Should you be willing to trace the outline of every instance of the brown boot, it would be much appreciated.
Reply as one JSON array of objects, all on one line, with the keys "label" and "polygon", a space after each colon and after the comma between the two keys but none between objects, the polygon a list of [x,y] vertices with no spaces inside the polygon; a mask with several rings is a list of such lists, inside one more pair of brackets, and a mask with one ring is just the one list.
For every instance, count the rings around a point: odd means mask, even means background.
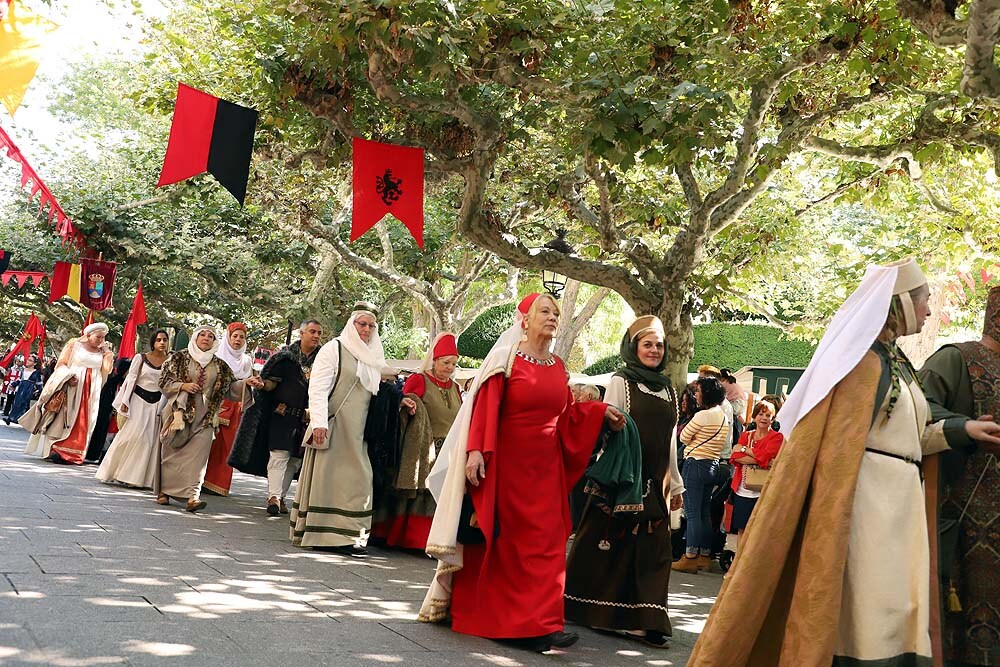
[{"label": "brown boot", "polygon": [[696,556],[692,557],[686,555],[675,561],[674,561],[671,567],[672,571],[694,574],[698,573],[699,569],[698,564],[700,559]]},{"label": "brown boot", "polygon": [[705,570],[706,571],[710,569],[711,557],[706,555],[699,555],[697,566],[699,571]]},{"label": "brown boot", "polygon": [[268,515],[273,516],[277,516],[280,510],[279,505],[278,498],[275,496],[270,496],[267,503],[267,510]]},{"label": "brown boot", "polygon": [[279,500],[279,510],[281,514],[289,514],[289,510],[283,498],[282,498],[280,499]]}]

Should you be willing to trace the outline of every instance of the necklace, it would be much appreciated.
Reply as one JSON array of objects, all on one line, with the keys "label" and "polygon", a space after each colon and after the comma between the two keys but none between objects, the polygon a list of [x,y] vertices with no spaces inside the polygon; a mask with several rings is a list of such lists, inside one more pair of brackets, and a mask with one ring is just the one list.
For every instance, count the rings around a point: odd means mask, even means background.
[{"label": "necklace", "polygon": [[555,366],[555,357],[551,356],[546,359],[539,359],[528,354],[520,350],[518,350],[515,355],[532,364],[543,366]]}]

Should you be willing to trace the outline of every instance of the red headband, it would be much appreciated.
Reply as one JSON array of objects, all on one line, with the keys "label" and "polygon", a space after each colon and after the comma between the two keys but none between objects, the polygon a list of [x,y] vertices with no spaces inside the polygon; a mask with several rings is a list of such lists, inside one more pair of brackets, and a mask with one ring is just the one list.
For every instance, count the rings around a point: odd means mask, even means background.
[{"label": "red headband", "polygon": [[246,325],[240,322],[234,322],[229,324],[227,328],[227,333],[231,333],[234,331],[239,329],[244,331],[244,333],[247,333],[247,329]]},{"label": "red headband", "polygon": [[449,356],[458,356],[457,344],[455,336],[451,334],[444,334],[437,342],[434,347],[433,354],[433,359]]},{"label": "red headband", "polygon": [[518,304],[518,309],[523,315],[527,315],[531,307],[535,301],[540,295],[539,293],[532,293],[523,298],[519,305]]}]

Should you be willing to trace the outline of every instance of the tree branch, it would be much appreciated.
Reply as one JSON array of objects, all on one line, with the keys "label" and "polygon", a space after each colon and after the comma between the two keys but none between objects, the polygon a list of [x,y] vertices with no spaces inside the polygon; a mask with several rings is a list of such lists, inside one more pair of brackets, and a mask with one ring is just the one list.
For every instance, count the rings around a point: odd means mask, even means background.
[{"label": "tree branch", "polygon": [[792,324],[777,317],[773,314],[768,312],[758,304],[758,300],[751,297],[744,293],[729,287],[720,289],[741,301],[745,306],[754,312],[762,316],[771,324],[781,329],[787,333],[791,332],[793,328]]},{"label": "tree branch", "polygon": [[944,3],[933,0],[897,0],[896,5],[900,15],[907,19],[935,45],[941,47],[957,47],[966,43],[967,24],[958,20],[944,8]]},{"label": "tree branch", "polygon": [[695,211],[701,208],[704,202],[697,179],[693,171],[692,162],[685,162],[675,166],[675,173],[680,183],[690,211]]},{"label": "tree branch", "polygon": [[965,61],[960,89],[966,95],[973,98],[980,98],[995,102],[1000,100],[1000,71],[995,62],[995,50],[998,40],[998,28],[1000,28],[1000,0],[973,0],[970,6],[966,38],[966,48]]}]

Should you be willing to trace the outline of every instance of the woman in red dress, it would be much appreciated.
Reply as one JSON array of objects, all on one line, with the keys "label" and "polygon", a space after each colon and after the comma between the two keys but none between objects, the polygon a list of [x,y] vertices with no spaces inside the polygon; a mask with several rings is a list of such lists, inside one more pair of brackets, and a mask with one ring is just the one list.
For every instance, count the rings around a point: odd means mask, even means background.
[{"label": "woman in red dress", "polygon": [[[564,632],[565,545],[571,529],[568,501],[569,491],[582,474],[606,419],[615,431],[624,427],[624,417],[617,409],[600,402],[573,403],[565,365],[549,351],[558,325],[559,309],[553,296],[532,294],[519,304],[514,326],[499,339],[482,366],[427,482],[438,502],[426,551],[441,561],[420,613],[421,621],[442,621],[450,612],[454,631],[495,639],[515,640],[518,645],[541,652],[575,643],[577,634]],[[483,544],[457,542],[462,499],[467,489],[475,514],[465,520],[482,530]]]},{"label": "woman in red dress", "polygon": [[[219,413],[219,426],[212,448],[202,490],[218,495],[228,496],[231,486],[233,470],[228,461],[243,413],[243,400],[232,400],[225,398]],[[229,366],[236,380],[245,380],[253,374],[252,358],[247,352],[247,326],[240,322],[233,322],[227,326],[226,336],[222,341],[216,356]]]}]

